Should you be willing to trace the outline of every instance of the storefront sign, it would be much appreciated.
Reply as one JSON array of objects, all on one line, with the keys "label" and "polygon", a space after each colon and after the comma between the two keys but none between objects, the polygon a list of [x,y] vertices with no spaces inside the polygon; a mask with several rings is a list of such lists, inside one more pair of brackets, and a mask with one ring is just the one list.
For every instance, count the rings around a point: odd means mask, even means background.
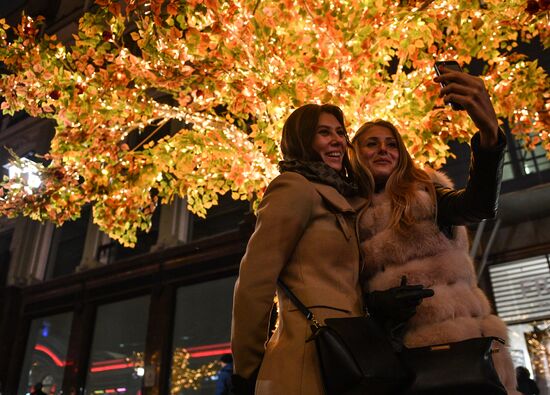
[{"label": "storefront sign", "polygon": [[489,269],[495,300],[498,315],[506,322],[517,322],[525,320],[536,320],[550,317],[550,258],[546,255],[529,259],[496,265],[492,265]]}]

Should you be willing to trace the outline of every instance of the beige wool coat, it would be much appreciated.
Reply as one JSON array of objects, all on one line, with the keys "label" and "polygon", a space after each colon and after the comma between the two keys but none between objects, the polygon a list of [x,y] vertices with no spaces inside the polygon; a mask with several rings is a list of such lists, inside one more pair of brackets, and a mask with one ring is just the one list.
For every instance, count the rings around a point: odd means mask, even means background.
[{"label": "beige wool coat", "polygon": [[[235,287],[231,344],[234,360],[234,372],[242,377],[249,378],[259,369],[255,395],[323,395],[323,391],[314,341],[307,341],[311,334],[310,324],[302,314],[276,285],[277,278],[281,278],[303,303],[312,310],[318,321],[323,322],[325,318],[334,317],[359,316],[362,312],[361,290],[359,286],[360,256],[355,229],[355,211],[347,200],[333,188],[327,185],[311,182],[298,173],[286,172],[276,178],[268,187],[259,208],[256,227],[241,263],[239,276]],[[269,319],[275,293],[279,301],[279,325],[267,343]],[[355,202],[354,207],[361,207]]]}]

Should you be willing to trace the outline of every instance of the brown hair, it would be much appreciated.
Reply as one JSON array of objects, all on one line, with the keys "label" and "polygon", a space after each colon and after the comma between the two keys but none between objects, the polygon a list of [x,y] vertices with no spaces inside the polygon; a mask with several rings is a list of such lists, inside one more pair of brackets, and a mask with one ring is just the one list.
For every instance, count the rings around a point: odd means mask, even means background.
[{"label": "brown hair", "polygon": [[415,197],[415,193],[419,185],[424,186],[432,198],[434,203],[436,199],[434,185],[427,173],[418,167],[413,160],[406,148],[402,138],[396,127],[390,122],[383,120],[377,120],[364,123],[358,130],[351,142],[352,146],[350,153],[352,168],[358,179],[361,193],[364,197],[370,199],[375,191],[375,184],[373,176],[368,166],[361,161],[358,154],[360,137],[371,128],[375,126],[383,127],[389,130],[393,135],[398,145],[399,158],[396,167],[386,182],[385,189],[390,199],[392,206],[392,212],[390,220],[390,226],[400,229],[404,226],[410,226],[414,221],[411,211],[412,202]]},{"label": "brown hair", "polygon": [[[293,111],[286,121],[283,127],[281,142],[281,148],[284,160],[318,161],[322,161],[321,156],[311,147],[316,133],[316,129],[321,113],[333,114],[343,127],[346,137],[347,149],[350,145],[345,126],[344,115],[341,109],[335,105],[327,104],[320,105],[316,104],[306,104]],[[342,164],[344,172],[348,175],[352,175],[352,169],[348,154],[346,151]]]}]

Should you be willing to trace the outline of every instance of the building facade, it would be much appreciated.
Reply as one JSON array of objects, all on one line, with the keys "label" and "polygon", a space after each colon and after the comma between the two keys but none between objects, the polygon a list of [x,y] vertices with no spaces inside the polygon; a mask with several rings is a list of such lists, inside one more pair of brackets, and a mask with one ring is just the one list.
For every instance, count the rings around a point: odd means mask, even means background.
[{"label": "building facade", "polygon": [[[205,220],[188,213],[185,200],[177,199],[169,206],[159,207],[155,213],[151,232],[140,235],[135,249],[125,248],[107,237],[92,223],[90,209],[85,209],[79,219],[59,227],[35,222],[25,218],[0,220],[0,395],[28,394],[36,383],[41,383],[48,394],[213,394],[216,383],[219,358],[229,352],[232,294],[239,263],[255,222],[247,202],[236,202],[224,196]],[[509,137],[502,193],[498,218],[471,228],[471,242],[481,285],[493,301],[496,311],[509,325],[512,352],[515,364],[528,367],[544,395],[550,395],[550,231],[550,164],[543,151],[527,152]],[[47,30],[67,39],[76,28],[76,20],[93,5],[87,0],[15,0],[0,7],[0,15],[16,21],[22,10],[47,16]],[[53,123],[17,114],[2,117],[0,124],[0,147],[9,146],[22,157],[47,152],[53,132]],[[453,149],[458,159],[450,161],[445,169],[459,187],[464,185],[469,158],[467,146],[457,144]],[[1,165],[7,164],[7,153],[3,151],[0,157]]]}]

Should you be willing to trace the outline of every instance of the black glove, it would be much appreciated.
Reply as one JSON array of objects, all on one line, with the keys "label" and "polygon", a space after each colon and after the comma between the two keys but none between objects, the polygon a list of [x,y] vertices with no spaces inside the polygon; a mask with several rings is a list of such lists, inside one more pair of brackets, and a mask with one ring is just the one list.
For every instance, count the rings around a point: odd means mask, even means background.
[{"label": "black glove", "polygon": [[400,286],[381,291],[374,291],[365,295],[365,303],[371,316],[379,321],[384,323],[389,321],[395,324],[407,322],[416,312],[417,306],[422,302],[423,298],[434,296],[434,290],[425,288],[421,285],[406,285],[406,277],[404,277]]},{"label": "black glove", "polygon": [[231,384],[232,384],[231,391],[231,395],[254,395],[255,390],[256,378],[255,374],[253,378],[247,379],[233,373]]}]

